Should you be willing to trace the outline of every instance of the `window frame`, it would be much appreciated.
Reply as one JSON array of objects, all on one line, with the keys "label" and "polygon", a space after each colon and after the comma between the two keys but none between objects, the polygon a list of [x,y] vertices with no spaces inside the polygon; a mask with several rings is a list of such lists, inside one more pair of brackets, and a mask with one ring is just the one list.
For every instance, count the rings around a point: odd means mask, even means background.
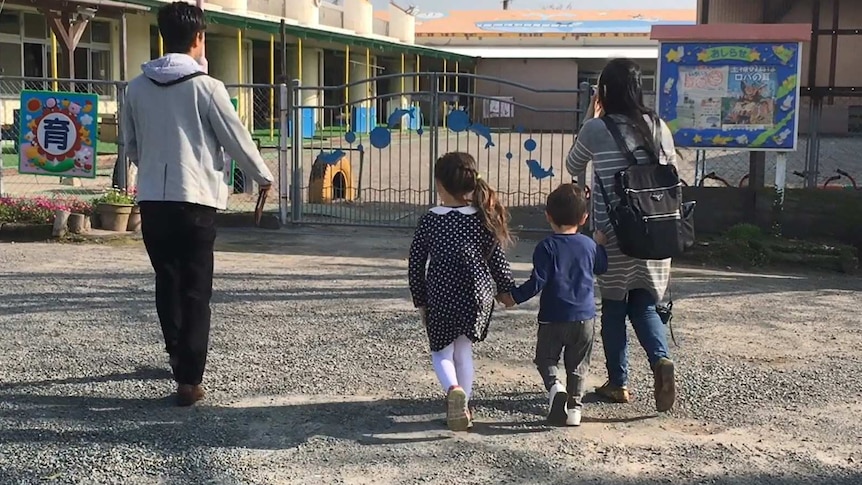
[{"label": "window frame", "polygon": [[[108,68],[109,72],[107,82],[113,82],[115,75],[115,64],[112,49],[116,21],[112,19],[97,18],[90,21],[87,29],[92,32],[92,24],[96,22],[106,24],[110,33],[110,42],[80,42],[75,50],[87,49],[86,79],[82,79],[81,84],[87,85],[87,91],[105,97],[110,100],[116,98],[116,89],[112,89],[110,85],[101,83],[95,84],[85,81],[93,81],[93,65],[92,58],[93,52],[107,52]],[[21,64],[21,76],[9,76],[13,77],[23,77],[25,70],[24,44],[37,44],[44,45],[45,59],[43,67],[46,74],[45,79],[51,79],[57,77],[57,73],[52,72],[51,56],[54,55],[51,40],[52,30],[46,18],[46,38],[31,37],[25,36],[25,15],[38,15],[26,9],[19,10],[10,8],[9,12],[17,15],[19,28],[17,34],[0,33],[0,43],[18,45]],[[7,99],[18,98],[20,94],[13,95],[0,92],[0,98]],[[50,89],[46,80],[42,89]],[[62,54],[64,47],[58,44],[58,49]],[[24,82],[22,89],[29,88]],[[74,74],[70,72],[70,78],[74,78]],[[37,88],[35,81],[32,86]]]}]

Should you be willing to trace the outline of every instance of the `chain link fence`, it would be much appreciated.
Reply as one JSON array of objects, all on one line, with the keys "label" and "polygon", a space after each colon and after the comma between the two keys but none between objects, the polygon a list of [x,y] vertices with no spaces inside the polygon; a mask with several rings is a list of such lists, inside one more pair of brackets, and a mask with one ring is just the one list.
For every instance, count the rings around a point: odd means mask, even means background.
[{"label": "chain link fence", "polygon": [[[279,212],[279,195],[282,189],[279,173],[279,148],[281,131],[279,121],[280,105],[279,86],[247,84],[226,86],[242,122],[249,129],[264,161],[272,173],[274,178],[271,194],[268,198],[264,210],[268,212]],[[258,191],[256,183],[244,174],[236,164],[233,169],[233,181],[227,210],[233,212],[251,212],[255,210]]]},{"label": "chain link fence", "polygon": [[[404,93],[376,93],[344,103],[335,99],[346,86],[293,88],[277,85],[227,85],[241,120],[247,127],[276,180],[265,211],[278,212],[280,201],[284,201],[282,220],[347,224],[411,226],[416,216],[434,202],[431,170],[435,157],[452,150],[473,152],[483,173],[511,208],[541,208],[547,193],[557,184],[571,180],[563,165],[588,97],[579,92],[532,92],[536,105],[545,105],[547,99],[559,97],[565,109],[533,108],[519,97],[503,100],[499,106],[512,103],[513,119],[487,117],[488,104],[496,99],[479,93],[467,94],[434,89],[439,73],[427,73],[429,90]],[[125,86],[124,82],[0,77],[0,175],[0,194],[18,198],[54,197],[93,200],[121,183],[115,166],[122,150],[119,118]],[[63,92],[98,94],[94,123],[98,137],[94,179],[24,174],[19,171],[20,152],[28,148],[19,131],[22,122],[30,122],[19,104],[24,90]],[[798,151],[787,153],[787,188],[806,187],[806,176],[815,171],[817,184],[853,188],[862,171],[858,155],[862,150],[862,98],[825,98],[811,121],[806,98],[799,114],[813,132],[799,138]],[[690,186],[747,187],[752,153],[735,150],[678,150],[681,178]],[[228,212],[252,212],[256,206],[257,187],[238,166],[233,167]],[[488,133],[450,125],[452,105],[467,110],[471,119],[478,119]],[[773,185],[777,153],[765,153],[765,185]],[[375,127],[386,128],[386,144],[376,143],[371,135]],[[392,123],[391,103],[408,107]],[[289,137],[293,125],[302,132],[295,150]],[[349,171],[330,157],[344,157],[353,167]],[[128,171],[128,187],[135,187],[135,169]],[[499,79],[479,79],[475,81],[507,83]],[[391,79],[373,78],[366,82],[375,83]],[[538,126],[533,122],[550,124],[552,128]],[[295,108],[287,107],[292,97]]]},{"label": "chain link fence", "polygon": [[[119,116],[126,82],[83,80],[28,78],[0,76],[0,171],[0,194],[7,197],[32,199],[43,198],[77,199],[91,201],[102,196],[114,187],[122,185],[120,171],[116,165],[120,151],[122,129]],[[93,158],[95,169],[95,178],[82,178],[22,173],[19,167],[22,151],[31,149],[28,140],[21,140],[21,125],[32,122],[26,109],[22,110],[21,100],[23,91],[49,91],[58,93],[57,99],[63,102],[63,93],[88,93],[98,95],[98,105],[93,108],[96,114],[93,124],[97,131],[96,151]],[[279,191],[278,124],[278,86],[232,85],[227,87],[241,118],[257,143],[263,158],[275,177],[274,194]],[[227,211],[254,212],[258,187],[235,165]],[[136,184],[136,170],[132,165],[126,174],[127,187],[132,191]],[[266,211],[277,211],[279,200],[277,196],[269,197]]]},{"label": "chain link fence", "polygon": [[[2,174],[2,195],[20,198],[69,198],[73,197],[88,200],[98,197],[112,187],[112,175],[118,156],[119,138],[118,110],[119,102],[119,92],[125,88],[124,83],[101,81],[82,81],[0,77],[0,170]],[[21,93],[26,90],[37,91],[54,91],[59,93],[62,102],[62,92],[98,94],[98,105],[93,108],[97,115],[92,123],[97,130],[98,141],[93,158],[95,169],[95,178],[70,178],[61,176],[24,174],[19,171],[20,152],[33,149],[28,139],[21,140],[21,123],[28,124],[34,121],[21,106]]]}]

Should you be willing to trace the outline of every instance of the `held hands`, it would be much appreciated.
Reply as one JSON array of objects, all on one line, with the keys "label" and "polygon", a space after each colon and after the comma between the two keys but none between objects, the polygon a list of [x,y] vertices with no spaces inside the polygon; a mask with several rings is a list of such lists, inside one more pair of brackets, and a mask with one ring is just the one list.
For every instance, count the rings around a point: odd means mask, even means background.
[{"label": "held hands", "polygon": [[506,309],[516,306],[516,303],[512,297],[511,293],[499,293],[495,298],[498,302],[504,305]]},{"label": "held hands", "polygon": [[594,241],[599,245],[603,246],[607,244],[607,237],[602,231],[598,229],[594,231],[593,236]]}]

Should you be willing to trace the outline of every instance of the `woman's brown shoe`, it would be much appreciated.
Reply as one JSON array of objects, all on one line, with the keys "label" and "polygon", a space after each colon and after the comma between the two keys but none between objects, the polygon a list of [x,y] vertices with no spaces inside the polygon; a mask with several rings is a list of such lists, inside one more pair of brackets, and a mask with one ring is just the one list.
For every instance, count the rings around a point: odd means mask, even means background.
[{"label": "woman's brown shoe", "polygon": [[179,384],[177,390],[177,404],[182,407],[187,407],[193,405],[205,397],[205,392],[202,386],[200,385]]}]

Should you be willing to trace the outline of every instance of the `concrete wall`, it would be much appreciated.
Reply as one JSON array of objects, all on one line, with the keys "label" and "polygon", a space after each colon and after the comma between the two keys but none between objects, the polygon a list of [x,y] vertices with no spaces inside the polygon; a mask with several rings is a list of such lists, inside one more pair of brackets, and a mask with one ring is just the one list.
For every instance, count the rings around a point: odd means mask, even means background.
[{"label": "concrete wall", "polygon": [[[516,102],[535,109],[531,110],[521,107],[515,107],[515,116],[513,120],[499,120],[500,124],[508,124],[515,127],[521,126],[526,129],[558,132],[574,130],[576,125],[574,117],[561,114],[543,112],[541,109],[577,107],[577,98],[576,94],[559,94],[537,93],[489,80],[481,80],[476,83],[476,94],[488,96],[512,96]],[[575,60],[545,59],[481,59],[478,64],[477,74],[506,80],[535,88],[548,89],[577,89],[578,66]],[[482,114],[482,102],[478,100],[473,104],[474,118]]]}]

